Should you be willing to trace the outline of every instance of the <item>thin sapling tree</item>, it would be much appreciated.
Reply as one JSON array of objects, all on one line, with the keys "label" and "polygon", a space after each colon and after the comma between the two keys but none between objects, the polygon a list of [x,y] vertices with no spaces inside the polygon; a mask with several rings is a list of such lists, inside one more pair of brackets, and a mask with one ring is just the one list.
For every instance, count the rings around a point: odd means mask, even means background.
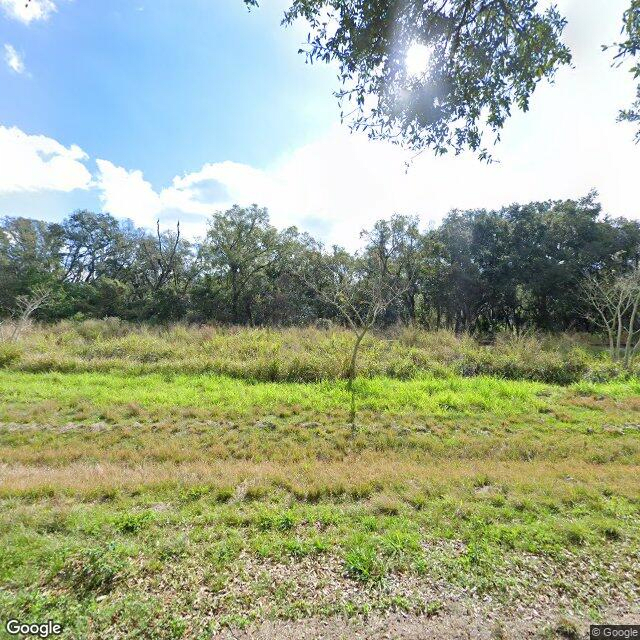
[{"label": "thin sapling tree", "polygon": [[318,299],[336,310],[354,336],[346,370],[347,386],[350,396],[349,422],[354,430],[356,425],[356,399],[355,386],[358,370],[358,356],[363,340],[389,306],[403,295],[404,291],[398,284],[398,280],[389,274],[378,254],[369,255],[365,258],[359,255],[351,256],[340,250],[334,248],[333,253],[328,255],[319,251],[315,252],[307,267],[306,274],[303,269],[299,274],[306,286],[314,292]]}]

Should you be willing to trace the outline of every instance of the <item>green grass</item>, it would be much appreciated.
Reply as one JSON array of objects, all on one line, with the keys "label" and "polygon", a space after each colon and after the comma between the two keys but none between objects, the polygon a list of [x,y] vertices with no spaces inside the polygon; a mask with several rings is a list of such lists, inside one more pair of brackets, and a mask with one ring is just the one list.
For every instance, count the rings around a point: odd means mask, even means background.
[{"label": "green grass", "polygon": [[[159,375],[135,376],[120,374],[30,374],[0,371],[0,421],[7,424],[0,437],[0,461],[61,467],[72,463],[107,462],[118,464],[200,464],[211,456],[217,460],[240,460],[262,463],[341,461],[347,456],[388,453],[419,463],[422,459],[517,461],[580,461],[590,464],[609,462],[636,464],[638,459],[638,382],[632,381],[607,385],[560,387],[525,381],[510,381],[487,378],[428,378],[405,381],[378,379],[358,380],[359,427],[355,433],[346,423],[348,396],[344,383],[250,383],[229,378],[198,376],[176,376],[169,380]],[[316,488],[319,492],[333,491],[331,483]]]},{"label": "green grass", "polygon": [[[38,375],[0,371],[0,393],[8,404],[29,406],[38,401],[54,401],[63,406],[72,406],[85,402],[98,407],[114,407],[134,404],[148,410],[170,408],[193,408],[226,415],[245,415],[257,412],[270,413],[284,406],[296,407],[303,411],[328,412],[342,411],[349,401],[349,393],[341,382],[301,383],[269,383],[255,384],[219,376],[193,375],[158,375],[97,374],[93,373],[73,374],[48,373]],[[484,377],[466,378],[427,378],[400,381],[386,378],[360,379],[357,384],[360,408],[377,412],[406,413],[419,412],[437,415],[490,412],[499,416],[537,409],[540,401],[535,395],[547,388],[540,384],[522,381],[510,381]],[[636,381],[617,385],[616,390],[623,397],[637,393],[640,387]]]},{"label": "green grass", "polygon": [[[349,400],[349,393],[342,382],[300,383],[254,383],[218,376],[196,375],[134,375],[117,373],[105,374],[88,373],[76,374],[45,373],[36,375],[18,372],[0,371],[0,394],[4,401],[0,416],[5,421],[13,418],[20,407],[31,407],[40,402],[57,403],[63,410],[89,404],[94,414],[102,408],[120,409],[127,407],[135,416],[136,409],[165,412],[175,409],[190,408],[213,415],[242,416],[258,413],[268,414],[287,406],[299,412],[342,413]],[[557,387],[526,381],[515,381],[485,377],[462,378],[453,376],[444,378],[425,377],[404,381],[385,378],[361,379],[356,382],[359,409],[398,415],[411,414],[437,416],[490,414],[497,417],[551,410],[557,401],[570,395],[621,400],[637,398],[640,394],[640,382],[636,379],[611,383],[577,383],[567,391]]]},{"label": "green grass", "polygon": [[[637,549],[637,502],[591,489],[570,500],[522,505],[522,489],[502,487],[480,498],[472,488],[452,485],[418,511],[398,496],[399,512],[383,516],[371,501],[328,500],[316,505],[292,503],[285,491],[272,490],[267,501],[222,503],[209,493],[190,499],[149,490],[136,494],[120,493],[110,501],[75,501],[58,496],[39,498],[25,496],[4,503],[0,523],[4,591],[0,594],[0,607],[12,615],[54,617],[75,630],[70,637],[85,637],[90,618],[95,638],[119,631],[131,634],[130,626],[142,622],[158,634],[144,637],[183,637],[165,635],[168,619],[185,620],[192,635],[243,616],[249,620],[342,613],[341,589],[319,598],[311,587],[326,578],[359,593],[358,607],[383,610],[400,608],[416,614],[433,605],[429,598],[411,596],[413,586],[443,580],[452,589],[466,589],[507,602],[516,592],[523,603],[551,585],[541,583],[535,570],[538,559],[559,570],[565,582],[554,587],[570,594],[580,606],[603,606],[598,590],[616,588],[616,579],[629,576],[623,560]],[[579,559],[586,558],[600,581],[596,589],[584,589]],[[292,588],[311,564],[319,568],[306,589]],[[406,592],[389,599],[388,581],[406,584]],[[612,540],[611,526],[618,532]]]},{"label": "green grass", "polygon": [[[613,599],[630,610],[640,597],[633,567],[640,550],[640,382],[633,377],[555,384],[527,379],[456,375],[453,365],[404,377],[375,375],[375,366],[357,381],[359,415],[355,431],[347,422],[349,397],[343,380],[271,382],[245,376],[179,372],[178,363],[188,361],[190,349],[170,355],[175,370],[135,372],[140,355],[105,354],[105,341],[130,341],[127,349],[138,350],[140,335],[159,349],[155,332],[84,338],[79,331],[106,327],[100,322],[79,328],[42,330],[21,343],[22,355],[0,371],[0,610],[3,616],[62,622],[67,638],[208,638],[224,625],[240,629],[264,620],[402,612],[408,615],[438,616],[458,601],[473,606],[488,602],[508,617],[515,601],[543,613],[598,617]],[[87,354],[82,370],[33,372],[31,364],[49,341],[58,357],[94,340],[111,369],[95,370]],[[260,354],[278,340],[290,350],[292,333],[249,331],[248,335],[212,332],[223,358],[230,358],[230,343],[252,343]],[[194,335],[175,328],[168,338],[172,349]],[[413,335],[423,349],[430,336]],[[560,360],[574,347],[561,351],[556,340]]]}]

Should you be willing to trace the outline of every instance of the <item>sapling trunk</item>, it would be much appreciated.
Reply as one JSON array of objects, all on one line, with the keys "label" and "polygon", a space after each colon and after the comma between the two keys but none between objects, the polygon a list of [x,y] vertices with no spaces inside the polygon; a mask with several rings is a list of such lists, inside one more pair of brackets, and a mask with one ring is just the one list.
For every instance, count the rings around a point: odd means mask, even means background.
[{"label": "sapling trunk", "polygon": [[356,338],[352,351],[348,374],[347,388],[351,395],[350,414],[349,418],[351,426],[355,430],[356,409],[355,394],[355,385],[354,385],[357,373],[357,358],[360,345],[366,333],[368,328],[366,328],[361,332],[356,332]]}]

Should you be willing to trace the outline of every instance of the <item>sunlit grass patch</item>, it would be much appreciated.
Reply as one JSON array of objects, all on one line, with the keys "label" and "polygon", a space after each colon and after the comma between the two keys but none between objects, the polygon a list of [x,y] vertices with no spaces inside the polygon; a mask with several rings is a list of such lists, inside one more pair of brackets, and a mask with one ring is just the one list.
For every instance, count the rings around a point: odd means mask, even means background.
[{"label": "sunlit grass patch", "polygon": [[[79,407],[85,420],[88,407],[95,418],[110,419],[109,412],[113,412],[113,417],[138,417],[143,411],[179,415],[182,408],[196,409],[198,417],[203,417],[203,410],[209,411],[212,417],[253,415],[259,408],[260,414],[279,413],[282,408],[294,408],[294,412],[343,413],[350,399],[344,384],[325,382],[317,384],[271,383],[252,384],[238,380],[217,376],[192,376],[178,375],[168,379],[158,374],[139,376],[94,373],[70,374],[51,373],[38,375],[0,371],[0,396],[3,400],[0,418],[6,421],[19,416],[19,407],[38,407],[38,403],[51,403],[46,407],[49,414],[61,413],[73,416],[73,407]],[[509,381],[478,377],[473,379],[457,378],[425,378],[408,381],[382,379],[358,380],[358,402],[360,409],[376,412],[409,413],[436,415],[491,413],[499,415],[510,415],[520,411],[535,410],[543,401],[535,394],[545,387],[537,383]]]}]

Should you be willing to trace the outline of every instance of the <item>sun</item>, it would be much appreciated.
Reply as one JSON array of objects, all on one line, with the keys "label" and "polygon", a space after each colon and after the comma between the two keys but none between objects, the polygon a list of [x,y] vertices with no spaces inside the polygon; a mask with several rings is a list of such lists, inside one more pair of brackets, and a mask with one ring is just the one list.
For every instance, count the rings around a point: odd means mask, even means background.
[{"label": "sun", "polygon": [[418,77],[423,75],[428,69],[432,53],[432,48],[426,45],[418,43],[413,43],[407,51],[405,61],[406,70],[409,76]]}]

